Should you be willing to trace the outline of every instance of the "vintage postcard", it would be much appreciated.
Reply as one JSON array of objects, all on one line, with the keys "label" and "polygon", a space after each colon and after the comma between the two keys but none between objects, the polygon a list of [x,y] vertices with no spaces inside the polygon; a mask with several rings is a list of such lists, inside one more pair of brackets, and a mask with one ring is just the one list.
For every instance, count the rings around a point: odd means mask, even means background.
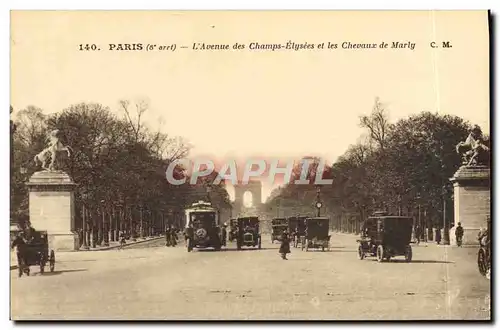
[{"label": "vintage postcard", "polygon": [[490,247],[490,17],[488,11],[11,11],[11,123],[10,270],[11,320],[347,320],[351,321],[446,320],[491,320]]}]

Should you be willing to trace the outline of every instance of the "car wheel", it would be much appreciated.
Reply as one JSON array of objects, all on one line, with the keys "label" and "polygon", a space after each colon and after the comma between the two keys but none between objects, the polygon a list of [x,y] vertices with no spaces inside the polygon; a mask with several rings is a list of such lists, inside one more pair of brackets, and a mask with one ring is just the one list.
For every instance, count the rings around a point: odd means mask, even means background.
[{"label": "car wheel", "polygon": [[481,247],[478,252],[478,258],[477,262],[479,271],[481,275],[485,276],[486,274],[485,255],[484,251]]},{"label": "car wheel", "polygon": [[412,249],[410,245],[407,245],[405,249],[405,256],[404,254],[406,262],[411,262],[412,258]]},{"label": "car wheel", "polygon": [[384,250],[382,245],[379,245],[377,248],[377,260],[378,262],[382,262],[384,258]]},{"label": "car wheel", "polygon": [[358,248],[358,256],[359,260],[363,260],[365,256],[365,255],[362,245],[360,244]]}]

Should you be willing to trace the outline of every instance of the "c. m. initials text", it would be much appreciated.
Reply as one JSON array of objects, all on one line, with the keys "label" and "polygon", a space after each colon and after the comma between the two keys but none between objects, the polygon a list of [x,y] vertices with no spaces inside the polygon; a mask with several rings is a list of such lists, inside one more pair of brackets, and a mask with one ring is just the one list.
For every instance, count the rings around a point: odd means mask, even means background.
[{"label": "c. m. initials text", "polygon": [[[441,47],[444,48],[452,48],[452,45],[450,41],[444,41],[441,43]],[[430,46],[433,48],[439,48],[439,43],[433,41],[433,42],[430,43]]]}]

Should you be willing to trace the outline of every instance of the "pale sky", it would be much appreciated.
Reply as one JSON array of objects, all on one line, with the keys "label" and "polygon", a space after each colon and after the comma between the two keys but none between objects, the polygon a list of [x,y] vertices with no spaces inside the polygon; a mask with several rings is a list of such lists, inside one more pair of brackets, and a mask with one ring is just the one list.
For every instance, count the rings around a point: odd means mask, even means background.
[{"label": "pale sky", "polygon": [[[456,115],[481,126],[485,132],[489,132],[488,31],[486,11],[466,12],[348,12],[126,12],[13,12],[11,31],[11,105],[18,110],[34,104],[50,114],[78,102],[98,102],[117,110],[119,99],[148,98],[151,107],[146,117],[148,124],[171,134],[183,136],[193,144],[192,155],[210,155],[219,161],[228,158],[321,156],[333,161],[358,139],[362,131],[358,124],[360,115],[369,113],[377,96],[387,104],[392,121],[426,110]],[[299,43],[343,43],[415,42],[415,49],[355,50],[336,49],[289,51],[195,51],[191,49],[193,42],[220,43],[285,43],[289,40]],[[108,51],[108,43],[177,44],[176,52]],[[433,49],[428,44],[432,41],[451,41],[452,49]],[[78,45],[88,43],[98,44],[102,51],[78,51]],[[263,193],[264,201],[272,187],[266,186]],[[190,48],[180,50],[181,44]]]}]

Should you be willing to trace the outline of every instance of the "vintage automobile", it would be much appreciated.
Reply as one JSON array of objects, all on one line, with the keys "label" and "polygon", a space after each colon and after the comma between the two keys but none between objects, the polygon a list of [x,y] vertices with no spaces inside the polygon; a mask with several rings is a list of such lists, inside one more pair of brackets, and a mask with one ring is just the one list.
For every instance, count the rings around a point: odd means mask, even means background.
[{"label": "vintage automobile", "polygon": [[271,235],[271,242],[273,243],[276,241],[281,241],[281,236],[284,230],[288,229],[288,219],[284,218],[273,218],[271,221],[272,230]]},{"label": "vintage automobile", "polygon": [[306,225],[305,221],[307,217],[305,216],[296,216],[294,217],[289,217],[288,220],[289,231],[292,239],[293,245],[294,247],[298,247],[299,241],[301,244],[303,240],[305,245],[305,233]]},{"label": "vintage automobile", "polygon": [[212,248],[219,252],[222,246],[221,237],[221,230],[218,224],[218,213],[216,209],[211,206],[211,203],[200,201],[195,203],[189,208],[185,210],[186,218],[185,235],[187,251],[190,252],[195,248],[201,249]]},{"label": "vintage automobile", "polygon": [[413,218],[410,217],[389,215],[385,212],[376,212],[373,216],[369,217],[363,224],[361,232],[361,238],[356,241],[359,243],[358,250],[358,259],[363,260],[367,255],[376,256],[378,262],[388,261],[395,256],[404,256],[406,261],[409,262],[412,260],[412,249],[410,245],[412,236]]},{"label": "vintage automobile", "polygon": [[329,233],[329,225],[330,219],[327,217],[313,217],[305,219],[305,229],[304,240],[302,240],[301,249],[307,251],[312,248],[321,248],[323,252],[325,249],[329,249],[330,236]]},{"label": "vintage automobile", "polygon": [[259,229],[259,217],[241,217],[237,219],[238,228],[236,238],[237,245],[237,249],[240,250],[244,246],[258,247],[258,249],[261,249],[261,237]]},{"label": "vintage automobile", "polygon": [[236,239],[237,233],[237,219],[233,218],[234,219],[230,219],[229,228],[228,238],[230,242],[232,242]]},{"label": "vintage automobile", "polygon": [[49,254],[48,236],[46,231],[34,231],[30,240],[26,240],[18,236],[19,237],[14,238],[11,244],[11,248],[17,248],[21,256],[18,260],[18,264],[19,278],[25,273],[28,277],[30,274],[30,266],[39,266],[41,275],[44,273],[47,262],[49,263],[50,271],[54,273],[55,267],[55,253],[51,249]]}]

